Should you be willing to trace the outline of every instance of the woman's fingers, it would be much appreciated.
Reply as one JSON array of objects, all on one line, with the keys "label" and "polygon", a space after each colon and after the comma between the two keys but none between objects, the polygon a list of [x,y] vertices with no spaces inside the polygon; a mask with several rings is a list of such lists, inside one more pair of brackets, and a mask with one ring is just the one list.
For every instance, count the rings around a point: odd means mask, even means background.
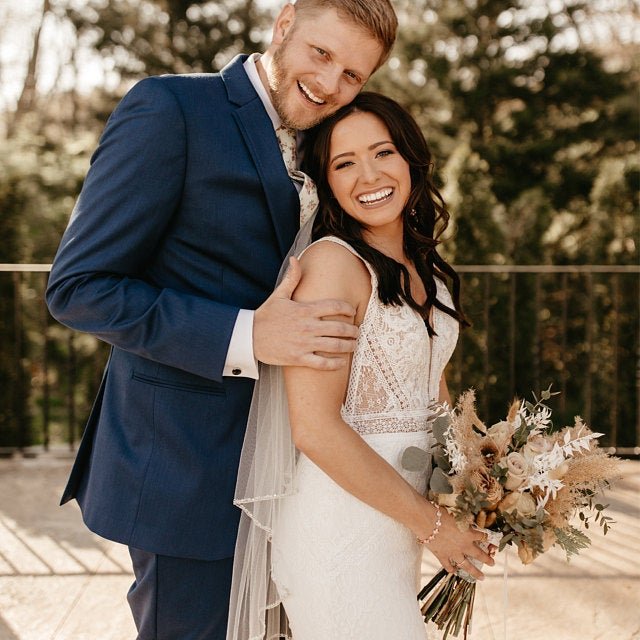
[{"label": "woman's fingers", "polygon": [[493,566],[495,563],[491,549],[496,549],[492,545],[488,545],[486,549],[480,546],[478,542],[474,542],[474,548],[475,546],[473,557],[477,558],[481,562],[490,566]]},{"label": "woman's fingers", "polygon": [[455,574],[458,569],[457,562],[452,558],[447,558],[440,561],[443,567],[448,573]]},{"label": "woman's fingers", "polygon": [[[485,578],[481,569],[483,565],[493,566],[495,562],[492,556],[492,549],[495,554],[495,546],[485,544],[488,539],[487,533],[470,527],[465,531],[460,531],[454,518],[443,510],[442,529],[440,533],[428,547],[432,551],[446,571],[450,573],[455,573],[461,569],[480,581]],[[487,550],[482,549],[483,542]]]},{"label": "woman's fingers", "polygon": [[484,580],[484,575],[480,569],[475,565],[470,556],[465,556],[462,561],[463,562],[458,563],[458,568],[466,572],[478,580]]}]

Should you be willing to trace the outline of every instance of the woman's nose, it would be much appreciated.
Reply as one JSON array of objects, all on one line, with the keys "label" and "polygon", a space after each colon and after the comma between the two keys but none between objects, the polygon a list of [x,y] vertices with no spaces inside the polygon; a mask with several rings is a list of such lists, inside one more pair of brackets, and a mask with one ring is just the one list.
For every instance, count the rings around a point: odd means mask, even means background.
[{"label": "woman's nose", "polygon": [[366,183],[375,183],[379,179],[380,173],[374,162],[366,161],[362,163],[361,180]]}]

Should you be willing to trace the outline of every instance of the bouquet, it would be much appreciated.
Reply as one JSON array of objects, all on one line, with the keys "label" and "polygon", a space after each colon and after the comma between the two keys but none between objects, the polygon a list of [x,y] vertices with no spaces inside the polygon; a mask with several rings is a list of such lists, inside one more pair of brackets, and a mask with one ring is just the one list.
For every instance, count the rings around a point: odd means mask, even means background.
[{"label": "bouquet", "polygon": [[[617,461],[597,446],[597,440],[602,434],[592,432],[578,416],[573,425],[554,432],[551,420],[551,409],[544,404],[553,394],[550,386],[531,402],[514,400],[505,419],[487,428],[476,414],[474,390],[463,393],[454,410],[439,404],[433,426],[435,444],[431,453],[434,467],[429,486],[429,497],[450,512],[464,531],[470,525],[487,532],[490,543],[502,550],[508,545],[516,545],[519,558],[525,566],[553,546],[560,546],[569,558],[590,544],[586,534],[574,525],[576,514],[583,529],[596,522],[606,534],[613,520],[603,513],[607,506],[595,502],[596,494],[609,485],[618,474]],[[462,571],[452,576],[442,569],[418,594],[425,621],[433,621],[443,633],[444,640],[451,634],[457,637],[462,629],[466,640],[471,621],[476,585],[471,576]],[[427,462],[427,453],[411,446],[404,452],[403,465],[413,470]]]}]

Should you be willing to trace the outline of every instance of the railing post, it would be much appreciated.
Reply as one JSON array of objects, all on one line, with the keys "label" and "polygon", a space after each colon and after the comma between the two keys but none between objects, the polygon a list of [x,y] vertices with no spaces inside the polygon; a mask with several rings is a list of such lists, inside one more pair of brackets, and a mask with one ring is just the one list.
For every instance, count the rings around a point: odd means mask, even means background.
[{"label": "railing post", "polygon": [[27,442],[28,430],[26,422],[25,405],[25,400],[24,395],[26,388],[24,381],[23,344],[22,310],[21,287],[21,272],[13,272],[12,275],[14,294],[14,341],[16,374],[15,381],[14,398],[13,402],[15,410],[15,418],[17,422],[18,449],[21,453],[29,443]]},{"label": "railing post", "polygon": [[75,340],[75,335],[73,331],[69,331],[68,338],[68,387],[67,391],[68,427],[68,438],[69,450],[73,452],[76,435],[75,431],[76,421],[76,402],[75,398],[76,374],[76,363]]},{"label": "railing post", "polygon": [[561,279],[562,294],[561,315],[561,329],[562,333],[561,342],[561,358],[560,393],[560,410],[564,420],[566,413],[567,389],[567,380],[568,376],[567,371],[567,343],[568,321],[568,298],[569,294],[568,281],[568,274],[564,272]]},{"label": "railing post", "polygon": [[509,383],[509,400],[515,397],[515,364],[516,342],[516,318],[515,314],[516,304],[516,274],[512,271],[509,275],[510,290],[509,295]]},{"label": "railing post", "polygon": [[587,358],[585,389],[585,419],[588,425],[591,425],[592,405],[592,379],[593,357],[593,274],[589,272],[586,275],[587,309],[587,314],[585,331]]},{"label": "railing post", "polygon": [[[463,357],[463,346],[464,342],[463,335],[460,335],[454,352],[456,379],[455,395],[458,396],[462,393],[464,384],[462,375]],[[464,274],[460,274],[461,286],[461,291],[464,291],[466,287],[464,286],[463,279]],[[456,403],[452,396],[452,402]]]},{"label": "railing post", "polygon": [[485,288],[484,295],[484,309],[485,347],[483,357],[484,385],[484,393],[482,394],[483,414],[487,417],[489,408],[489,392],[490,388],[489,384],[490,368],[490,303],[491,289],[490,274],[486,273],[484,279]]},{"label": "railing post", "polygon": [[541,390],[541,314],[542,302],[541,279],[541,273],[535,273],[535,288],[534,303],[535,307],[534,320],[534,335],[533,358],[533,370],[534,388],[537,395]]},{"label": "railing post", "polygon": [[[636,415],[635,444],[634,442],[635,447],[640,448],[640,338],[638,341],[636,367]],[[640,290],[640,283],[639,288]]]},{"label": "railing post", "polygon": [[[43,384],[42,393],[43,446],[45,451],[49,451],[50,439],[50,397],[49,374],[49,315],[48,310],[43,298],[41,303],[42,315],[42,320],[41,318],[43,337],[42,368]],[[45,291],[48,283],[48,273],[44,272],[43,276],[44,286],[43,291]]]},{"label": "railing post", "polygon": [[616,446],[618,442],[618,413],[619,391],[618,366],[619,332],[619,274],[613,274],[612,292],[613,300],[613,334],[612,339],[613,345],[612,349],[613,353],[612,392],[610,416],[610,435],[609,442],[610,446]]}]

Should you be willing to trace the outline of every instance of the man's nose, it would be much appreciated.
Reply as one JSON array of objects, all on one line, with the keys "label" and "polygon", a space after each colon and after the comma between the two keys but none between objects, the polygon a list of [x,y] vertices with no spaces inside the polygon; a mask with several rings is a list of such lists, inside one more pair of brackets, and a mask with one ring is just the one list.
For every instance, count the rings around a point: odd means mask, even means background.
[{"label": "man's nose", "polygon": [[342,74],[340,70],[337,67],[331,66],[326,68],[318,75],[317,80],[325,96],[333,95],[339,92],[340,82]]}]

